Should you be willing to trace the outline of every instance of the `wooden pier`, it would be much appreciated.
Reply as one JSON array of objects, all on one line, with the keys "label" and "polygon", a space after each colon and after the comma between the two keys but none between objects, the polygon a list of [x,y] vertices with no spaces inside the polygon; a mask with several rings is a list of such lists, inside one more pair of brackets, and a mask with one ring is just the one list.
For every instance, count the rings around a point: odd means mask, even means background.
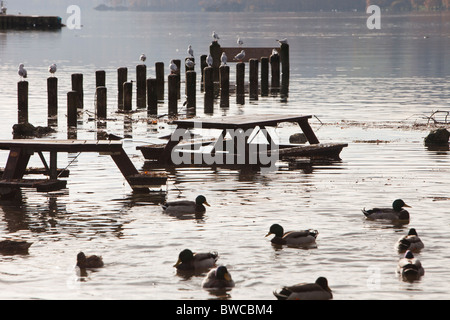
[{"label": "wooden pier", "polygon": [[62,21],[61,17],[55,16],[38,16],[18,15],[0,14],[0,30],[5,29],[15,29],[24,30],[28,29],[49,30],[56,30],[61,29],[64,25]]}]

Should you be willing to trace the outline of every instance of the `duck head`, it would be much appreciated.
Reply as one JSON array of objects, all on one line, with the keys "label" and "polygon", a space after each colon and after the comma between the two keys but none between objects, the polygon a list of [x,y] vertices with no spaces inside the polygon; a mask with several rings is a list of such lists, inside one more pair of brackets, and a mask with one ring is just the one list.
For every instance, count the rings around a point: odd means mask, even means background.
[{"label": "duck head", "polygon": [[266,237],[272,234],[273,234],[278,237],[282,237],[284,233],[284,230],[282,226],[278,224],[273,224],[270,228],[269,232],[270,233],[266,234]]},{"label": "duck head", "polygon": [[232,279],[230,274],[225,266],[220,266],[216,269],[215,274],[216,272],[216,278],[222,280],[231,281],[231,279]]},{"label": "duck head", "polygon": [[206,204],[204,205],[210,206],[207,201],[205,197],[202,195],[200,195],[196,198],[195,203],[196,201],[196,205],[201,205]]},{"label": "duck head", "polygon": [[406,204],[403,200],[399,199],[398,199],[394,201],[392,206],[395,211],[399,211],[404,210],[401,208],[406,207],[410,207],[410,206]]},{"label": "duck head", "polygon": [[193,252],[191,250],[187,249],[181,251],[179,255],[177,263],[173,266],[176,267],[182,263],[183,262],[187,262],[191,260],[194,256]]}]

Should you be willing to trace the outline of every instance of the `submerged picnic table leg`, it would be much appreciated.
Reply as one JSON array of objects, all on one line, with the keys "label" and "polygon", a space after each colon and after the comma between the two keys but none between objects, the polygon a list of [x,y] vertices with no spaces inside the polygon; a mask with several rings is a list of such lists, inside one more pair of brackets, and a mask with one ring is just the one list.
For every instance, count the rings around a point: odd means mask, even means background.
[{"label": "submerged picnic table leg", "polygon": [[123,175],[129,183],[133,190],[136,191],[143,192],[147,192],[149,188],[142,188],[144,187],[137,188],[132,185],[129,178],[132,176],[137,175],[139,174],[138,170],[137,170],[132,162],[123,149],[122,147],[119,151],[120,152],[115,152],[110,155]]},{"label": "submerged picnic table leg", "polygon": [[303,119],[298,122],[298,123],[300,126],[307,139],[310,144],[319,144],[319,141],[311,127],[307,119]]},{"label": "submerged picnic table leg", "polygon": [[5,168],[2,179],[10,180],[11,179],[21,179],[25,174],[26,170],[31,154],[26,149],[22,148],[11,148],[9,156]]},{"label": "submerged picnic table leg", "polygon": [[160,156],[159,161],[162,163],[167,164],[172,161],[169,161],[171,158],[173,148],[177,145],[178,145],[185,135],[187,130],[186,128],[177,128],[173,133],[170,138],[165,147],[161,155]]}]

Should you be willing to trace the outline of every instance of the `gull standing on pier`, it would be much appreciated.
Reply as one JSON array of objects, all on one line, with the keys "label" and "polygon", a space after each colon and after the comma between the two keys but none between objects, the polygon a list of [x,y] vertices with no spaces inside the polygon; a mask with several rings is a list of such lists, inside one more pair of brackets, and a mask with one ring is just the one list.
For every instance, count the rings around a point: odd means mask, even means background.
[{"label": "gull standing on pier", "polygon": [[140,61],[145,62],[146,60],[146,55],[145,54],[141,54],[140,57]]},{"label": "gull standing on pier", "polygon": [[216,32],[214,30],[212,34],[213,40],[215,42],[217,42],[220,38]]},{"label": "gull standing on pier", "polygon": [[284,39],[277,39],[276,41],[280,43],[280,45],[283,44],[287,44],[288,43],[287,38],[282,38]]},{"label": "gull standing on pier", "polygon": [[24,67],[24,65],[22,62],[19,66],[18,73],[21,78],[21,81],[24,81],[25,78],[27,78],[27,71]]},{"label": "gull standing on pier", "polygon": [[243,50],[241,50],[241,52],[237,54],[234,58],[235,60],[239,60],[241,63],[244,58],[245,56],[245,51]]},{"label": "gull standing on pier", "polygon": [[221,56],[221,65],[224,66],[227,64],[227,57],[224,51]]},{"label": "gull standing on pier", "polygon": [[176,64],[175,64],[173,60],[171,60],[169,67],[169,68],[171,72],[171,74],[176,74],[178,70],[178,68]]},{"label": "gull standing on pier", "polygon": [[206,57],[206,62],[209,67],[211,67],[213,64],[213,59],[211,55],[212,54],[208,54],[207,59]]},{"label": "gull standing on pier", "polygon": [[191,45],[189,45],[187,50],[187,54],[188,53],[190,57],[194,57],[194,53]]},{"label": "gull standing on pier", "polygon": [[243,42],[241,38],[239,37],[238,36],[237,43],[240,47],[241,46],[243,45]]},{"label": "gull standing on pier", "polygon": [[55,64],[53,64],[49,66],[48,70],[51,74],[53,77],[54,75],[55,74],[57,70],[57,65]]}]

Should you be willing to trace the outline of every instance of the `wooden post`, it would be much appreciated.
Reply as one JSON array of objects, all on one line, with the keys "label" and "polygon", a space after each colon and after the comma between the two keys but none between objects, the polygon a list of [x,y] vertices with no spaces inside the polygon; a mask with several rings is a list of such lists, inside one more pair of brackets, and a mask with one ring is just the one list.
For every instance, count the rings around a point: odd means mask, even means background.
[{"label": "wooden post", "polygon": [[84,108],[84,101],[83,82],[83,74],[77,73],[76,74],[72,74],[71,78],[72,82],[72,91],[74,91],[78,92],[78,99],[77,108],[81,109]]},{"label": "wooden post", "polygon": [[201,92],[205,91],[204,90],[204,68],[208,66],[207,65],[206,61],[207,55],[201,55],[200,60],[201,78]]},{"label": "wooden post", "polygon": [[108,118],[107,117],[107,88],[104,86],[100,86],[96,88],[96,100],[97,114],[97,118],[104,119]]},{"label": "wooden post", "polygon": [[240,62],[236,64],[236,100],[237,104],[245,104],[245,64],[244,62]]},{"label": "wooden post", "polygon": [[259,61],[256,59],[250,59],[249,62],[250,67],[249,68],[250,75],[249,76],[249,83],[250,87],[249,96],[251,100],[258,100],[259,86],[258,71]]},{"label": "wooden post", "polygon": [[229,88],[229,73],[230,69],[228,65],[223,65],[219,67],[220,79],[220,106],[223,107],[229,107],[229,93],[230,95]]},{"label": "wooden post", "polygon": [[213,111],[214,97],[214,80],[213,76],[214,72],[213,67],[206,67],[204,70],[204,86],[205,90],[204,101],[204,107],[205,113],[212,113]]},{"label": "wooden post", "polygon": [[29,85],[28,81],[19,81],[18,84],[18,123],[28,123],[28,99]]},{"label": "wooden post", "polygon": [[141,64],[136,66],[136,90],[137,99],[136,104],[137,108],[145,108],[146,106],[146,84],[147,72],[147,68],[145,64]]},{"label": "wooden post", "polygon": [[58,79],[55,77],[49,77],[47,80],[47,85],[48,107],[48,117],[49,119],[58,117],[57,116],[58,110]]},{"label": "wooden post", "polygon": [[119,110],[123,110],[124,108],[124,92],[123,94],[124,83],[127,82],[127,77],[128,69],[125,67],[121,67],[117,69],[118,75],[118,108]]},{"label": "wooden post", "polygon": [[123,109],[125,112],[133,110],[132,109],[132,82],[125,82],[123,85]]},{"label": "wooden post", "polygon": [[192,70],[186,72],[186,84],[187,104],[186,106],[187,110],[187,115],[192,116],[196,115],[196,72]]},{"label": "wooden post", "polygon": [[148,113],[151,115],[157,115],[158,106],[157,89],[157,79],[155,78],[151,78],[147,79],[147,97]]},{"label": "wooden post", "polygon": [[265,57],[262,57],[261,60],[261,80],[260,78],[261,84],[261,96],[268,96],[269,88],[268,80],[269,78],[268,74],[269,72],[269,58]]},{"label": "wooden post", "polygon": [[214,70],[213,73],[213,81],[215,82],[219,82],[219,73],[220,59],[222,52],[221,47],[217,41],[213,41],[210,46],[210,53],[212,57],[213,61],[213,65],[212,66]]},{"label": "wooden post", "polygon": [[174,59],[173,61],[174,63],[177,67],[177,73],[176,71],[177,79],[177,98],[180,99],[181,97],[181,84],[180,86],[181,80],[181,60],[179,59]]},{"label": "wooden post", "polygon": [[96,88],[99,87],[106,86],[106,72],[103,70],[97,70],[96,73]]},{"label": "wooden post", "polygon": [[280,93],[283,100],[287,99],[288,95],[289,85],[290,70],[289,55],[289,45],[287,44],[282,44],[281,47],[281,54],[282,74],[281,91]]},{"label": "wooden post", "polygon": [[77,125],[77,115],[78,101],[79,97],[78,96],[78,92],[74,91],[69,91],[67,94],[67,126],[70,127],[76,127]]},{"label": "wooden post", "polygon": [[271,55],[269,59],[271,68],[271,93],[276,95],[278,91],[279,93],[280,85],[280,55],[278,54],[274,54],[276,55]]},{"label": "wooden post", "polygon": [[156,82],[157,88],[156,86],[157,100],[160,101],[164,101],[165,80],[164,77],[164,63],[162,62],[156,62],[155,64]]},{"label": "wooden post", "polygon": [[168,112],[169,116],[174,116],[178,114],[178,107],[177,102],[178,104],[178,75],[176,74],[170,74],[168,77]]}]

